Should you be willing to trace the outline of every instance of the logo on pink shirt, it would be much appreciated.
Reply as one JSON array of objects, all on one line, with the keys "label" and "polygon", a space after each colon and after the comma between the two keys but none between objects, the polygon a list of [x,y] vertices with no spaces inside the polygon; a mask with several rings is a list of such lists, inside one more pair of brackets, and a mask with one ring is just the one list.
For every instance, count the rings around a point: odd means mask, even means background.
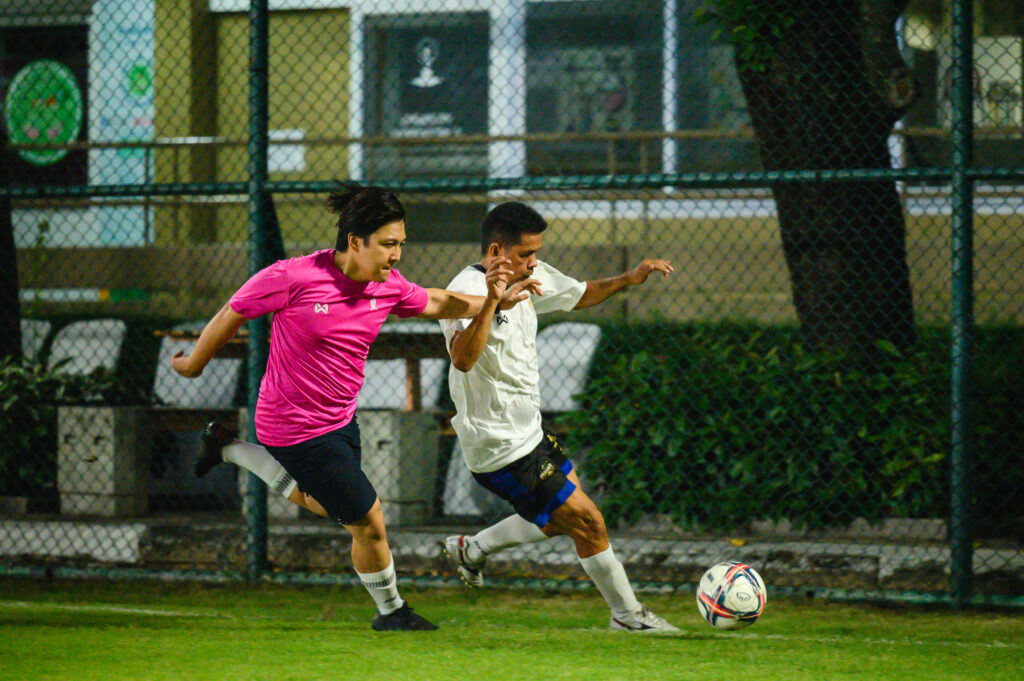
[{"label": "logo on pink shirt", "polygon": [[314,312],[321,314],[328,314],[328,304],[322,304],[316,303],[314,306]]}]

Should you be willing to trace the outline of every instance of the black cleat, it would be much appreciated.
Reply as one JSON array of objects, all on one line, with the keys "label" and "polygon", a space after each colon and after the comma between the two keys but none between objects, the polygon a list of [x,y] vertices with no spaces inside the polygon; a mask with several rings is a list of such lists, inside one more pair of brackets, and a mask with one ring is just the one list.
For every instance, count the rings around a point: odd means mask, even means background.
[{"label": "black cleat", "polygon": [[197,478],[203,477],[215,466],[223,461],[221,449],[233,441],[236,434],[227,429],[224,425],[217,422],[210,422],[203,430],[200,441],[199,449],[194,461],[194,471]]},{"label": "black cleat", "polygon": [[387,615],[377,614],[371,625],[372,629],[379,631],[435,630],[439,628],[414,612],[407,602],[401,608]]}]

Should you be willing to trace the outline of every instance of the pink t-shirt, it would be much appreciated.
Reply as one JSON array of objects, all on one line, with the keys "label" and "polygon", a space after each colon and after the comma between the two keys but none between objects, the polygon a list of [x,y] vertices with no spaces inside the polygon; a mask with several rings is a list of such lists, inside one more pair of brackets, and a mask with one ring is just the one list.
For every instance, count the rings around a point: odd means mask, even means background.
[{"label": "pink t-shirt", "polygon": [[392,270],[386,282],[357,282],[344,275],[334,264],[334,250],[327,249],[305,256],[279,261],[252,276],[228,301],[232,310],[248,319],[273,312],[268,364],[261,386],[255,414],[256,431],[261,444],[288,447],[344,426],[354,417],[357,394],[363,384],[365,361],[370,347],[390,312],[402,317],[415,316],[425,309],[428,299],[426,289],[406,280],[397,270]]}]

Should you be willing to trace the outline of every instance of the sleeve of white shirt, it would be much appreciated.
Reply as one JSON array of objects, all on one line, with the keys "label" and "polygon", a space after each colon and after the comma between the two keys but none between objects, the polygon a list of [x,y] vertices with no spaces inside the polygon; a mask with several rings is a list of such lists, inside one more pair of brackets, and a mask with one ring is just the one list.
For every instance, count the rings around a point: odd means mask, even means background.
[{"label": "sleeve of white shirt", "polygon": [[568,311],[574,308],[586,290],[586,282],[582,282],[565,275],[542,261],[538,261],[538,265],[534,270],[532,277],[540,282],[542,296],[532,295],[531,300],[537,313],[541,314],[558,311]]},{"label": "sleeve of white shirt", "polygon": [[[470,267],[461,272],[446,286],[446,290],[480,296],[487,296],[487,287],[485,275],[474,268]],[[460,318],[458,319],[444,319],[438,320],[446,340],[446,344],[450,349],[452,339],[455,333],[465,330],[473,318]]]}]

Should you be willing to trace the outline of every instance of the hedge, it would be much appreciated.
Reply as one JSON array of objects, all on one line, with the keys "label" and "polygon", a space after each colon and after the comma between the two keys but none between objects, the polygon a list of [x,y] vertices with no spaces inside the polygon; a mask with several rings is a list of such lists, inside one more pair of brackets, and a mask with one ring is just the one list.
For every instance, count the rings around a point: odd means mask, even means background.
[{"label": "hedge", "polygon": [[[860,516],[874,522],[886,517],[947,517],[949,512],[950,374],[949,329],[924,328],[913,351],[903,354],[883,343],[871,359],[802,349],[796,328],[656,323],[639,325],[606,325],[578,411],[561,416],[570,450],[584,454],[581,469],[594,486],[607,521],[613,525],[649,514],[666,514],[687,529],[719,531],[742,529],[754,520],[787,520],[809,529],[840,525]],[[1021,533],[1021,505],[1008,503],[1024,485],[1021,457],[1024,444],[1023,363],[1024,331],[1015,329],[981,329],[976,342],[976,525],[983,533]]]}]

